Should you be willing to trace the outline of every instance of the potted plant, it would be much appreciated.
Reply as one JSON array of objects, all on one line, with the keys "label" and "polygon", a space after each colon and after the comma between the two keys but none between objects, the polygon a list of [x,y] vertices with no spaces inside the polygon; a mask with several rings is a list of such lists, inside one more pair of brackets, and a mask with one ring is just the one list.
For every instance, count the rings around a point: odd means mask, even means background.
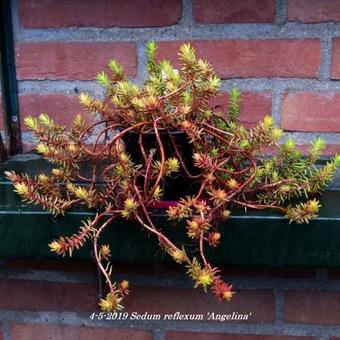
[{"label": "potted plant", "polygon": [[[87,112],[100,116],[95,123],[87,124],[82,115],[77,115],[70,130],[56,123],[45,114],[36,117],[25,117],[25,123],[39,141],[36,150],[45,158],[57,166],[48,174],[41,173],[35,177],[7,171],[6,176],[13,182],[14,190],[27,202],[40,205],[55,215],[63,215],[76,204],[97,212],[95,217],[84,222],[77,233],[54,240],[49,244],[50,250],[62,256],[70,255],[86,242],[92,242],[94,258],[107,283],[107,295],[98,302],[103,311],[113,311],[122,308],[122,300],[128,292],[128,281],[114,282],[111,276],[110,245],[101,243],[101,234],[116,219],[130,219],[136,221],[142,229],[158,239],[159,246],[177,262],[184,265],[195,286],[211,291],[219,300],[230,300],[233,295],[232,286],[222,280],[219,269],[212,266],[206,255],[206,247],[217,247],[222,240],[219,228],[228,228],[228,219],[234,207],[249,209],[274,209],[285,215],[291,223],[306,223],[317,214],[320,205],[316,197],[331,180],[340,162],[339,154],[320,167],[315,165],[326,144],[318,137],[310,146],[307,157],[303,157],[289,137],[281,144],[277,143],[284,132],[274,124],[272,116],[267,116],[253,128],[246,129],[239,122],[240,92],[235,89],[230,92],[229,112],[219,112],[213,104],[219,93],[220,81],[209,62],[197,58],[191,44],[182,44],[178,54],[181,65],[178,72],[168,60],[156,60],[157,46],[153,41],[147,44],[147,66],[149,74],[142,88],[128,81],[118,61],[110,61],[111,76],[101,71],[96,79],[105,89],[105,101],[96,99],[83,92],[79,97]],[[191,254],[183,244],[175,244],[155,221],[152,210],[161,203],[165,204],[168,221],[185,220],[188,239],[197,245],[197,251]],[[275,150],[274,156],[269,158],[264,155],[269,147]],[[187,183],[185,190],[178,190]]]}]

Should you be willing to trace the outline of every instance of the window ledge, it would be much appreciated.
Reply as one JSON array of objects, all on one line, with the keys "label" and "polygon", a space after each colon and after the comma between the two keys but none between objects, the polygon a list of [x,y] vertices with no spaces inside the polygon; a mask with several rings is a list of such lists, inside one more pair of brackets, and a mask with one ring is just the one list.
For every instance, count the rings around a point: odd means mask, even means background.
[{"label": "window ledge", "polygon": [[[227,222],[221,228],[222,237],[220,245],[210,253],[213,263],[229,265],[326,266],[340,266],[340,190],[328,190],[320,200],[323,206],[318,217],[314,219],[308,224],[288,224],[288,220],[281,215],[270,211],[260,212],[249,209],[247,215],[241,210],[235,211]],[[56,258],[57,256],[49,251],[48,243],[62,235],[70,235],[77,231],[81,220],[95,214],[88,211],[71,211],[64,217],[55,218],[40,208],[23,203],[13,191],[12,184],[0,177],[0,257],[7,258]],[[162,256],[155,238],[150,237],[132,222],[122,221],[114,222],[114,227],[108,229],[102,238],[111,244],[113,261],[159,261]],[[20,155],[0,165],[0,175],[6,170],[15,170],[19,172],[38,173],[46,169],[47,164],[38,155]],[[160,210],[155,213],[154,217],[166,235],[175,240],[186,240],[184,224],[170,224],[166,219],[164,211]],[[89,258],[90,247],[88,243],[83,249],[74,252],[73,258],[84,259]]]}]

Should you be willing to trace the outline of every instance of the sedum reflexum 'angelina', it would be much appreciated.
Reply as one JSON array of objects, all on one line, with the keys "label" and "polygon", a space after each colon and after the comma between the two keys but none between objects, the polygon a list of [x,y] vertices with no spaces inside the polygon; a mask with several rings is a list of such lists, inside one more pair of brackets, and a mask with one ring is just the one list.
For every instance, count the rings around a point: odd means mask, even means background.
[{"label": "sedum reflexum 'angelina'", "polygon": [[[50,250],[62,256],[70,255],[86,242],[92,242],[94,257],[106,280],[108,291],[106,297],[99,302],[103,311],[117,310],[128,291],[128,281],[117,283],[111,279],[110,246],[101,243],[101,235],[113,220],[120,218],[134,220],[146,231],[157,238],[160,246],[176,262],[184,265],[195,286],[211,292],[220,300],[229,300],[233,297],[232,286],[222,280],[219,270],[211,265],[205,255],[206,246],[217,247],[222,240],[219,227],[228,219],[234,207],[277,210],[286,216],[290,222],[303,223],[318,215],[320,204],[314,197],[329,183],[340,163],[340,155],[335,156],[322,167],[316,167],[315,163],[325,146],[321,139],[317,139],[310,145],[307,157],[302,158],[292,139],[287,138],[283,144],[278,144],[283,131],[275,125],[271,116],[267,116],[253,128],[247,130],[238,122],[240,93],[235,89],[230,92],[229,112],[218,112],[212,104],[218,95],[220,80],[209,63],[204,60],[196,58],[194,49],[188,44],[181,45],[179,53],[180,71],[176,70],[168,60],[156,61],[157,46],[152,42],[147,45],[147,67],[149,74],[142,87],[133,84],[127,79],[121,66],[113,59],[109,64],[112,74],[98,73],[97,81],[105,88],[105,101],[93,98],[86,93],[81,93],[79,97],[85,111],[100,118],[94,123],[87,124],[82,115],[77,115],[70,130],[56,123],[45,114],[36,117],[26,117],[25,123],[39,141],[36,149],[46,159],[57,166],[48,174],[41,174],[34,177],[7,172],[7,176],[13,183],[16,192],[27,202],[40,205],[55,215],[63,214],[74,205],[82,205],[97,212],[93,218],[83,222],[78,232],[73,235],[61,237],[50,243]],[[188,238],[197,244],[197,253],[191,253],[182,245],[176,244],[163,233],[162,226],[156,224],[151,209],[164,196],[164,178],[177,176],[179,172],[197,185],[196,190],[178,199],[177,203],[167,209],[168,220],[184,220]],[[138,136],[136,148],[140,149],[141,158],[137,163],[125,148],[124,139],[131,132]],[[183,154],[172,133],[179,130],[186,135],[191,146],[192,154]],[[165,134],[172,140],[172,152],[165,151],[164,142]],[[275,150],[275,156],[270,158],[263,157],[268,146]],[[151,134],[156,142],[151,149],[147,147],[145,141]],[[91,169],[90,173],[83,173],[84,163]],[[187,158],[194,164],[190,169],[186,163]]]}]

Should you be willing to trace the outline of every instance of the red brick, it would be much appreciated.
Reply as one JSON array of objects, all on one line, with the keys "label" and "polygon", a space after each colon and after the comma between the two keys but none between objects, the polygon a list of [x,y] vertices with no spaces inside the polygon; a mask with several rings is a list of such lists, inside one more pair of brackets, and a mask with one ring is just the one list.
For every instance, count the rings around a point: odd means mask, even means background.
[{"label": "red brick", "polygon": [[238,292],[230,302],[220,302],[210,294],[206,294],[201,290],[190,288],[177,289],[173,288],[147,287],[138,287],[132,286],[130,295],[125,301],[125,311],[132,312],[155,314],[171,314],[177,312],[184,314],[188,313],[195,314],[203,314],[204,319],[206,319],[207,313],[210,312],[225,314],[231,313],[236,311],[240,314],[247,314],[252,313],[247,321],[242,322],[271,322],[275,320],[274,296],[272,291],[243,290]]},{"label": "red brick", "polygon": [[19,95],[19,101],[21,125],[21,130],[27,130],[27,127],[23,123],[24,118],[29,115],[36,116],[43,112],[47,114],[58,123],[70,127],[73,119],[79,113],[83,113],[85,118],[89,121],[92,121],[93,117],[89,113],[85,113],[83,107],[79,102],[77,95],[49,94],[40,95],[36,93],[29,93]]},{"label": "red brick", "polygon": [[334,21],[340,21],[340,0],[288,0],[287,6],[288,18],[289,21],[296,21],[304,23],[314,23]]},{"label": "red brick", "polygon": [[194,20],[200,23],[248,23],[269,22],[273,22],[275,18],[275,5],[273,0],[245,0],[241,1],[227,0],[194,0]]},{"label": "red brick", "polygon": [[[28,93],[19,95],[20,118],[21,122],[21,131],[27,131],[28,129],[23,123],[24,118],[29,115],[36,116],[43,112],[46,113],[58,123],[63,125],[70,126],[75,115],[82,112],[87,121],[90,122],[95,118],[88,113],[84,112],[83,106],[79,102],[77,95],[51,94]],[[4,125],[3,118],[0,121],[0,129],[3,129]],[[0,108],[0,118],[2,113]],[[0,99],[0,106],[1,104],[1,97]]]},{"label": "red brick", "polygon": [[20,23],[23,27],[34,28],[53,28],[78,26],[97,27],[112,27],[116,26],[125,27],[139,27],[166,26],[176,24],[181,17],[181,0],[98,0],[94,3],[90,0],[59,0],[57,7],[54,0],[21,0],[19,7]]},{"label": "red brick", "polygon": [[106,69],[108,71],[107,63],[111,59],[115,59],[120,62],[129,76],[136,76],[136,53],[135,44],[131,42],[43,42],[33,43],[19,43],[16,47],[16,56],[17,76],[19,80],[51,79],[78,80],[94,80],[99,71]]},{"label": "red brick", "polygon": [[50,282],[36,281],[14,280],[8,280],[0,279],[0,309],[12,310],[43,311],[94,311],[98,310],[98,306],[96,298],[96,285],[84,283],[70,283]]},{"label": "red brick", "polygon": [[304,279],[315,278],[315,268],[295,267],[229,267],[219,266],[219,267],[224,275],[233,277],[237,276],[244,277],[269,278]]},{"label": "red brick", "polygon": [[37,144],[38,143],[32,144],[34,143],[28,143],[24,141],[23,142],[23,153],[28,153],[35,152],[35,148]]},{"label": "red brick", "polygon": [[99,328],[83,326],[68,326],[45,324],[22,324],[14,323],[12,326],[12,340],[24,340],[41,339],[58,340],[73,339],[92,340],[105,339],[124,340],[128,339],[141,340],[152,340],[151,331],[119,328]]},{"label": "red brick", "polygon": [[112,272],[114,273],[123,274],[134,274],[147,275],[151,275],[155,274],[155,265],[154,263],[142,262],[112,262],[113,268]]},{"label": "red brick", "polygon": [[279,336],[261,335],[239,334],[233,334],[211,333],[206,333],[184,332],[173,332],[171,331],[166,333],[166,340],[313,340],[315,337],[295,336]]},{"label": "red brick", "polygon": [[[221,272],[228,277],[238,277],[261,278],[273,278],[296,279],[306,279],[315,278],[315,269],[307,267],[253,267],[241,266],[233,267],[231,266],[217,265]],[[169,263],[162,263],[161,266],[162,269],[168,272],[185,273],[186,269],[182,266],[175,263],[167,262]]]},{"label": "red brick", "polygon": [[340,115],[338,114],[340,102],[340,91],[337,92],[302,92],[288,93],[284,95],[282,106],[281,120],[283,129],[291,131],[329,132],[340,132]]},{"label": "red brick", "polygon": [[[73,260],[69,259],[61,260],[41,260],[19,259],[6,259],[5,264],[6,268],[16,269],[23,270],[38,270],[57,271],[76,272],[80,272],[95,273],[96,269],[94,261],[88,260]],[[150,275],[154,274],[154,267],[152,263],[145,263],[117,262],[112,262],[113,269],[113,273],[126,274],[140,274],[144,275],[148,274]]]},{"label": "red brick", "polygon": [[[240,116],[240,123],[247,127],[251,127],[255,125],[264,118],[265,115],[270,114],[272,109],[271,94],[270,92],[242,92],[241,95],[240,107],[241,111]],[[216,107],[217,112],[220,108],[224,112],[228,112],[229,104],[228,105],[229,97],[229,93],[222,93],[220,97],[216,101],[215,105],[220,106],[222,108]]]},{"label": "red brick", "polygon": [[68,259],[62,260],[42,260],[20,259],[5,259],[5,267],[10,269],[25,270],[37,270],[54,271],[73,272],[77,272],[96,273],[96,267],[93,261],[79,260],[72,260]]},{"label": "red brick", "polygon": [[[290,77],[313,78],[317,77],[319,68],[320,58],[320,41],[315,39],[307,39],[303,40],[293,39],[285,39],[279,40],[275,39],[259,40],[241,40],[191,41],[192,45],[196,48],[197,56],[205,59],[212,63],[215,68],[217,73],[223,78],[271,77]],[[177,55],[181,41],[159,42],[159,58],[171,58],[178,67]]]},{"label": "red brick", "polygon": [[328,274],[328,278],[331,279],[340,280],[340,268],[328,268],[327,272]]},{"label": "red brick", "polygon": [[[166,314],[178,312],[183,313],[203,313],[205,318],[207,312],[223,313],[224,314],[236,311],[240,314],[247,314],[252,313],[249,317],[248,322],[272,322],[275,318],[273,291],[266,291],[246,290],[238,292],[230,303],[217,301],[212,295],[193,289],[184,289],[132,286],[130,295],[125,300],[125,310],[129,312]],[[18,280],[0,280],[0,309],[10,310],[45,311],[98,311],[98,306],[96,296],[96,285],[84,283],[65,283]]]},{"label": "red brick", "polygon": [[284,319],[289,322],[301,323],[324,324],[332,324],[336,325],[340,324],[340,292],[312,291],[286,291],[285,296]]},{"label": "red brick", "polygon": [[332,55],[332,63],[331,78],[334,79],[340,79],[340,38],[335,38],[334,40],[333,38]]}]

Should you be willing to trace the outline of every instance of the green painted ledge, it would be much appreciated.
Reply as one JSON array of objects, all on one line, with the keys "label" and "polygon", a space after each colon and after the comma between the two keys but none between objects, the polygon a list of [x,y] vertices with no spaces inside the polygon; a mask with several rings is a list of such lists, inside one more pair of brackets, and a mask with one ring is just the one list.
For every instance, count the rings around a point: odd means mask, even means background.
[{"label": "green painted ledge", "polygon": [[[260,212],[249,210],[247,214],[240,210],[236,211],[221,229],[222,233],[222,241],[220,246],[211,252],[209,256],[215,264],[236,265],[305,266],[340,266],[340,190],[327,191],[321,201],[323,206],[319,217],[305,225],[289,224],[282,216],[272,212]],[[58,258],[50,252],[47,245],[52,240],[62,235],[69,235],[76,232],[82,218],[93,215],[89,212],[79,210],[70,212],[64,217],[55,218],[41,209],[21,203],[17,195],[13,193],[11,184],[0,177],[0,258]],[[164,258],[159,250],[155,237],[146,234],[137,224],[120,221],[113,224],[104,235],[105,242],[109,242],[111,247],[114,261],[158,261]],[[40,173],[48,165],[37,156],[28,155],[22,157],[18,160],[10,160],[0,165],[0,176],[3,176],[3,170],[14,169],[19,172]],[[175,240],[183,240],[188,241],[185,237],[185,229],[183,225],[167,223],[163,212],[159,210],[155,217],[165,233]],[[73,254],[74,258],[81,259],[89,258],[90,248],[88,245]]]}]

